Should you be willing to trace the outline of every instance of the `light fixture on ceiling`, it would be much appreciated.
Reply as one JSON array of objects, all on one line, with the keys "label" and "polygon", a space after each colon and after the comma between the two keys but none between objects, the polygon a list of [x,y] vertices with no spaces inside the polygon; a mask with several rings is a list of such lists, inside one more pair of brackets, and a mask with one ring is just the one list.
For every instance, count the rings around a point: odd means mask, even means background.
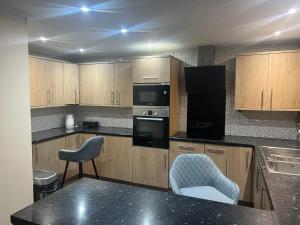
[{"label": "light fixture on ceiling", "polygon": [[43,42],[44,42],[48,41],[48,38],[47,38],[43,36],[42,36],[38,39]]},{"label": "light fixture on ceiling", "polygon": [[276,31],[274,34],[276,36],[278,36],[282,33],[280,31]]},{"label": "light fixture on ceiling", "polygon": [[149,49],[152,48],[152,42],[150,40],[147,45],[147,46]]},{"label": "light fixture on ceiling", "polygon": [[85,49],[81,48],[78,50],[82,53],[85,52]]},{"label": "light fixture on ceiling", "polygon": [[80,8],[82,12],[87,12],[91,11],[91,9],[85,6],[83,6]]},{"label": "light fixture on ceiling", "polygon": [[121,31],[124,35],[125,34],[129,31],[127,29],[123,28],[122,27]]},{"label": "light fixture on ceiling", "polygon": [[287,12],[290,14],[294,14],[298,11],[297,10],[296,8],[292,8]]}]

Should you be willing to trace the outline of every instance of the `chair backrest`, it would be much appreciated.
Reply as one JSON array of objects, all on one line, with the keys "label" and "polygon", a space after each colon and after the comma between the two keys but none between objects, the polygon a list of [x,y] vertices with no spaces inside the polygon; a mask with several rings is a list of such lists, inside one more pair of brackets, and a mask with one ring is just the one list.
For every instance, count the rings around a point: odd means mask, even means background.
[{"label": "chair backrest", "polygon": [[80,159],[80,160],[84,160],[86,161],[91,160],[99,156],[102,149],[102,147],[104,140],[102,136],[97,136],[89,139],[82,145],[78,151]]},{"label": "chair backrest", "polygon": [[179,194],[179,188],[187,187],[206,186],[213,186],[214,182],[214,178],[218,176],[223,176],[222,172],[220,171],[214,163],[207,155],[201,154],[184,154],[177,156],[171,167],[169,177],[172,189],[175,193]]}]

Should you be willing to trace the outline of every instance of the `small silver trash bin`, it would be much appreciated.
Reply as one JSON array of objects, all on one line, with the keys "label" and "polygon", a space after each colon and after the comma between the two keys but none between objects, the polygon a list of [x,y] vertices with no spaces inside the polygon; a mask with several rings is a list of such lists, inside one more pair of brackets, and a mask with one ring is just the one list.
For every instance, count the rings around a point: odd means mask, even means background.
[{"label": "small silver trash bin", "polygon": [[56,191],[59,189],[59,180],[57,175],[55,172],[43,170],[33,170],[33,175],[34,197],[34,201],[35,201],[39,200]]}]

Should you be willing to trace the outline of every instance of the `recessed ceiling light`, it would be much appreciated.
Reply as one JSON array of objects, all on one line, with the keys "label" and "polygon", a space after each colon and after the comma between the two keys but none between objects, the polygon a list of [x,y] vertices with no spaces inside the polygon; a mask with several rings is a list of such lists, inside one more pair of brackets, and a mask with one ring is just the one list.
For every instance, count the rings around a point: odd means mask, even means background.
[{"label": "recessed ceiling light", "polygon": [[278,36],[282,33],[280,31],[276,31],[274,34],[276,36]]},{"label": "recessed ceiling light", "polygon": [[86,49],[81,48],[79,50],[82,54],[85,50]]},{"label": "recessed ceiling light", "polygon": [[91,10],[92,9],[87,8],[89,7],[84,6],[80,8],[82,10],[80,11],[87,12]]},{"label": "recessed ceiling light", "polygon": [[297,12],[296,8],[292,8],[287,12],[290,14],[295,14]]},{"label": "recessed ceiling light", "polygon": [[49,39],[48,38],[41,36],[43,37],[38,38],[41,40],[39,41],[45,42]]},{"label": "recessed ceiling light", "polygon": [[123,29],[122,27],[121,32],[125,34],[126,32],[127,34],[128,30],[124,28]]}]

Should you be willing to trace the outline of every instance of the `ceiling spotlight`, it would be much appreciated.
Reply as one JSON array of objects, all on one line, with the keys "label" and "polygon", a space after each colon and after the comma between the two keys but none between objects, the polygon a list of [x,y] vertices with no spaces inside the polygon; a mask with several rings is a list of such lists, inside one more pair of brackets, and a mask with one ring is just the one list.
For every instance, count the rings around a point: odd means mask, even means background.
[{"label": "ceiling spotlight", "polygon": [[287,12],[290,14],[295,14],[297,12],[296,8],[292,8]]},{"label": "ceiling spotlight", "polygon": [[282,32],[278,31],[274,33],[275,36],[279,36],[281,33]]},{"label": "ceiling spotlight", "polygon": [[86,49],[81,48],[79,50],[82,54],[85,50]]},{"label": "ceiling spotlight", "polygon": [[147,45],[148,48],[152,48],[152,42],[149,41]]},{"label": "ceiling spotlight", "polygon": [[124,34],[128,32],[128,30],[124,28],[123,28],[122,27],[121,32]]},{"label": "ceiling spotlight", "polygon": [[39,41],[45,42],[49,39],[48,38],[41,36],[43,37],[38,38],[41,40]]},{"label": "ceiling spotlight", "polygon": [[84,6],[80,8],[82,10],[80,11],[87,12],[89,11],[92,10]]}]

